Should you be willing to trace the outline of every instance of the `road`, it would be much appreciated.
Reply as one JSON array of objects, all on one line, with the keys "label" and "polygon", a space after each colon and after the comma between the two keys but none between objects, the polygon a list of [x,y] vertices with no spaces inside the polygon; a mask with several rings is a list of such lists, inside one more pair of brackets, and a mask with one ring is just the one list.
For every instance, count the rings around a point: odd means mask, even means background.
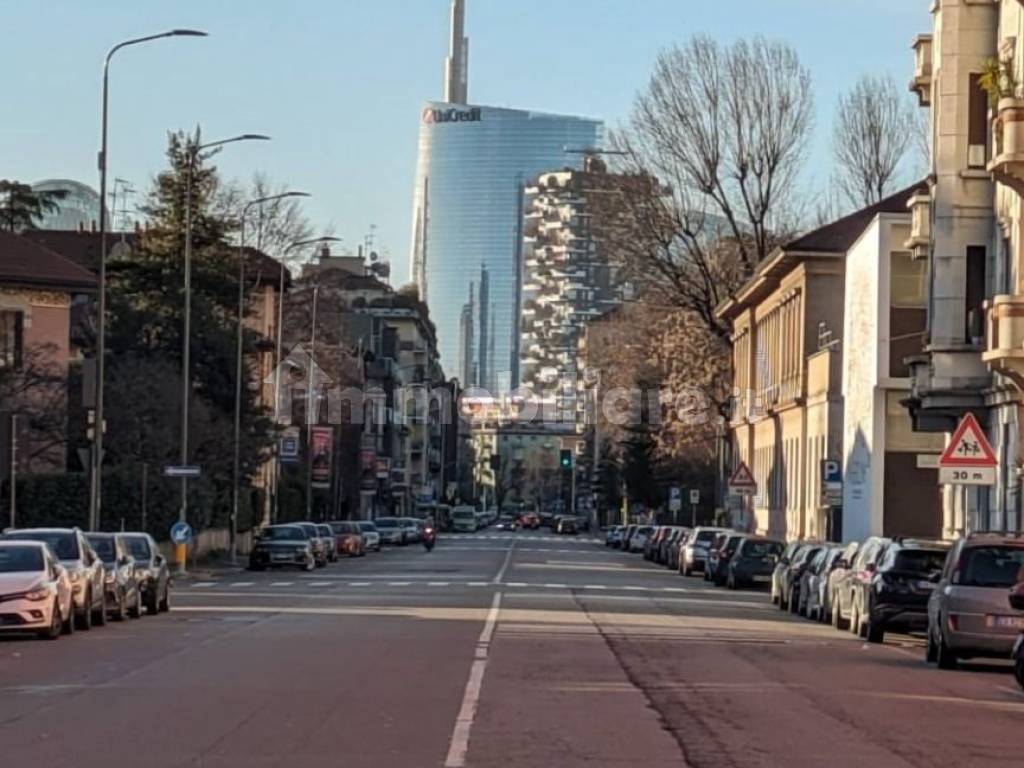
[{"label": "road", "polygon": [[936,765],[1020,766],[1024,699],[1004,666],[980,666],[952,673],[926,667],[918,641],[898,637],[880,647],[777,612],[763,593],[716,590],[585,539],[534,533],[484,533],[444,538],[432,554],[419,547],[397,548],[316,572],[223,573],[178,584],[171,613],[73,635],[55,642],[0,639],[0,765],[27,768],[88,768],[128,763],[139,766],[421,768],[432,766],[483,768],[755,767],[930,768]]}]

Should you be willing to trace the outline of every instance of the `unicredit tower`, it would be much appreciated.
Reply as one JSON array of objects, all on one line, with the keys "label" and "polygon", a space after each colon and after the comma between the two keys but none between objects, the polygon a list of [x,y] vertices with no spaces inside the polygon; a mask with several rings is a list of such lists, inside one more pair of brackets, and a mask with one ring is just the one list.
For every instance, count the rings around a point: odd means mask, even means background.
[{"label": "unicredit tower", "polygon": [[518,384],[519,295],[521,291],[522,189],[541,172],[582,165],[581,151],[601,146],[603,123],[589,119],[470,104],[468,100],[468,40],[464,34],[465,0],[451,0],[451,49],[446,60],[444,101],[426,103],[421,110],[414,202],[411,263],[412,279],[427,302],[437,330],[442,364],[447,375],[459,378],[464,386],[479,386],[495,391]]}]

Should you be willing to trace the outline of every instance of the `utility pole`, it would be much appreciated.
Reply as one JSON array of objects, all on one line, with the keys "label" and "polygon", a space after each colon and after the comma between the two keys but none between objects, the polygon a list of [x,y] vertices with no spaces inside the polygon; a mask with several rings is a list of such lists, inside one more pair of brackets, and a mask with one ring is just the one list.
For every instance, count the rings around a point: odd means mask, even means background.
[{"label": "utility pole", "polygon": [[311,336],[308,358],[307,405],[307,467],[306,490],[306,520],[312,520],[312,480],[313,448],[312,431],[314,424],[318,421],[316,412],[313,373],[315,365],[315,354],[316,330],[319,284],[313,287],[312,301]]}]

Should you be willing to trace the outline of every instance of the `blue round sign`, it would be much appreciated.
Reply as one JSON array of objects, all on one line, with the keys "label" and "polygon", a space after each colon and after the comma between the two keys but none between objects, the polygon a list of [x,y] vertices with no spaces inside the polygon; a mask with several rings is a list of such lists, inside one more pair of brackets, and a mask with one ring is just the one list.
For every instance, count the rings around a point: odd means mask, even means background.
[{"label": "blue round sign", "polygon": [[186,544],[190,543],[193,537],[193,532],[191,527],[188,523],[182,522],[178,522],[173,525],[170,530],[170,537],[175,544]]}]

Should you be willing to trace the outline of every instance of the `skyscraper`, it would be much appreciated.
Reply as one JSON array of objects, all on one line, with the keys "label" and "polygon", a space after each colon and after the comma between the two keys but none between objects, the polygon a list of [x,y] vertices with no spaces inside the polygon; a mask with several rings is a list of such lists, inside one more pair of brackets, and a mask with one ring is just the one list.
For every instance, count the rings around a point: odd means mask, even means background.
[{"label": "skyscraper", "polygon": [[[467,104],[468,40],[464,33],[465,0],[452,0],[451,37],[444,78],[445,102],[427,102],[421,111],[417,169],[414,191],[411,273],[429,307],[437,330],[442,363],[448,372],[460,367],[465,371],[459,347],[474,353],[479,386],[497,390],[498,382],[514,382],[512,373],[518,369],[520,229],[523,181],[551,168],[580,167],[581,155],[565,153],[566,148],[592,148],[600,145],[603,132],[602,122],[589,119]],[[478,302],[475,343],[461,344],[462,311],[473,282]],[[479,280],[486,272],[488,283],[485,300]]]}]

